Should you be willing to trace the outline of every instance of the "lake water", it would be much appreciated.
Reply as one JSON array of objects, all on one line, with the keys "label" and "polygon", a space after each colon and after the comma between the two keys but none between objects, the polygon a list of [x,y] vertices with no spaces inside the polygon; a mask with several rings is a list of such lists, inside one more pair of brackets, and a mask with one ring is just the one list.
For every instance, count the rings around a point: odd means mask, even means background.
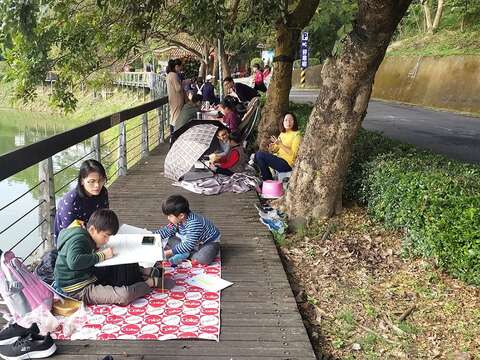
[{"label": "lake water", "polygon": [[[39,223],[38,208],[34,210],[8,229],[12,223],[23,216],[26,212],[34,208],[38,203],[38,191],[30,192],[4,209],[3,208],[12,201],[39,183],[38,165],[35,165],[11,177],[0,182],[0,249],[7,250],[24,237],[26,238],[14,249],[15,255],[22,257],[28,255],[41,241],[39,230],[35,230],[27,236]],[[51,136],[57,133],[62,132],[79,125],[58,115],[53,115],[45,113],[35,113],[5,108],[0,108],[0,155]],[[91,151],[89,141],[72,147],[54,156],[54,171],[57,171],[74,162]],[[80,161],[71,167],[55,175],[56,190],[60,188],[76,177]],[[74,181],[56,194],[56,201],[76,183]]]}]

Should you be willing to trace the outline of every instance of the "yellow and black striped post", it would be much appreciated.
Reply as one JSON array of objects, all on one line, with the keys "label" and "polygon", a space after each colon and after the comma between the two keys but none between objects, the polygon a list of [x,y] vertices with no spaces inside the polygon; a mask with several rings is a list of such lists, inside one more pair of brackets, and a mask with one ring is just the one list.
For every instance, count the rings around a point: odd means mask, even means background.
[{"label": "yellow and black striped post", "polygon": [[304,88],[305,84],[305,70],[303,67],[301,71],[301,76],[300,83],[302,88]]}]

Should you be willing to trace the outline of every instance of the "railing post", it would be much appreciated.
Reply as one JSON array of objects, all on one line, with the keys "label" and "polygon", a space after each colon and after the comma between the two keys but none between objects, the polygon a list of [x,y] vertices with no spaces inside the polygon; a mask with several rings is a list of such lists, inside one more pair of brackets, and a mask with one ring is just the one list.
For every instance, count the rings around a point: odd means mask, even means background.
[{"label": "railing post", "polygon": [[163,143],[164,141],[164,126],[163,117],[164,109],[164,105],[162,105],[157,111],[157,117],[159,130],[158,133],[158,138],[159,144]]},{"label": "railing post", "polygon": [[40,228],[40,232],[41,238],[44,242],[43,246],[44,250],[50,249],[54,247],[54,223],[56,211],[55,192],[54,180],[53,163],[52,157],[49,158],[39,163],[39,180],[41,183],[39,187],[40,194],[39,201],[43,203],[39,208],[39,221],[43,223]]},{"label": "railing post", "polygon": [[100,134],[97,134],[92,137],[92,144],[94,155],[95,160],[96,160],[99,162],[101,162],[101,157],[100,138]]},{"label": "railing post", "polygon": [[119,147],[118,170],[118,174],[119,176],[123,176],[127,174],[127,158],[126,129],[126,125],[125,121],[124,121],[119,124]]},{"label": "railing post", "polygon": [[149,153],[149,144],[148,123],[148,113],[143,113],[142,116],[142,138],[141,153],[141,157],[144,158],[148,157]]}]

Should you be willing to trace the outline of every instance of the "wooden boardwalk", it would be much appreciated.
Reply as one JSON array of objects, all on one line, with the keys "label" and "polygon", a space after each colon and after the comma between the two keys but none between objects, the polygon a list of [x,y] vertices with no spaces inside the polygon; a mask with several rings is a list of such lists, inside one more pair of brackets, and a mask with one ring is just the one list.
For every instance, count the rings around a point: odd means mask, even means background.
[{"label": "wooden boardwalk", "polygon": [[129,170],[128,175],[117,180],[109,189],[111,208],[116,211],[122,222],[152,229],[165,224],[167,219],[161,212],[161,202],[169,195],[176,193],[184,194],[189,200],[192,209],[211,218],[221,231],[222,277],[235,283],[221,293],[221,333],[219,342],[203,340],[134,341],[121,340],[107,341],[59,341],[55,359],[100,359],[110,354],[116,359],[262,359],[316,359],[314,354],[276,248],[268,231],[258,220],[258,214],[253,205],[257,196],[252,192],[241,194],[228,193],[217,196],[207,196],[197,195],[171,185],[171,181],[163,177],[163,164],[166,148],[162,147],[151,153],[146,160]]}]

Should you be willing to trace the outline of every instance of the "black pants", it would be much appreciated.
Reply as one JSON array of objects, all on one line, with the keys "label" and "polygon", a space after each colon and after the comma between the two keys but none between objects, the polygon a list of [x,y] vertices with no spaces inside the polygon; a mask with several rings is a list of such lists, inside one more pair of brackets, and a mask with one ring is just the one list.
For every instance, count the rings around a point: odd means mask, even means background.
[{"label": "black pants", "polygon": [[141,272],[140,267],[137,262],[134,264],[130,264],[118,265],[102,267],[96,267],[94,271],[98,281],[97,283],[102,285],[119,286],[129,286],[138,282],[143,281]]},{"label": "black pants", "polygon": [[232,176],[234,173],[230,170],[228,169],[218,168],[214,171],[218,174],[220,174],[228,176]]}]

